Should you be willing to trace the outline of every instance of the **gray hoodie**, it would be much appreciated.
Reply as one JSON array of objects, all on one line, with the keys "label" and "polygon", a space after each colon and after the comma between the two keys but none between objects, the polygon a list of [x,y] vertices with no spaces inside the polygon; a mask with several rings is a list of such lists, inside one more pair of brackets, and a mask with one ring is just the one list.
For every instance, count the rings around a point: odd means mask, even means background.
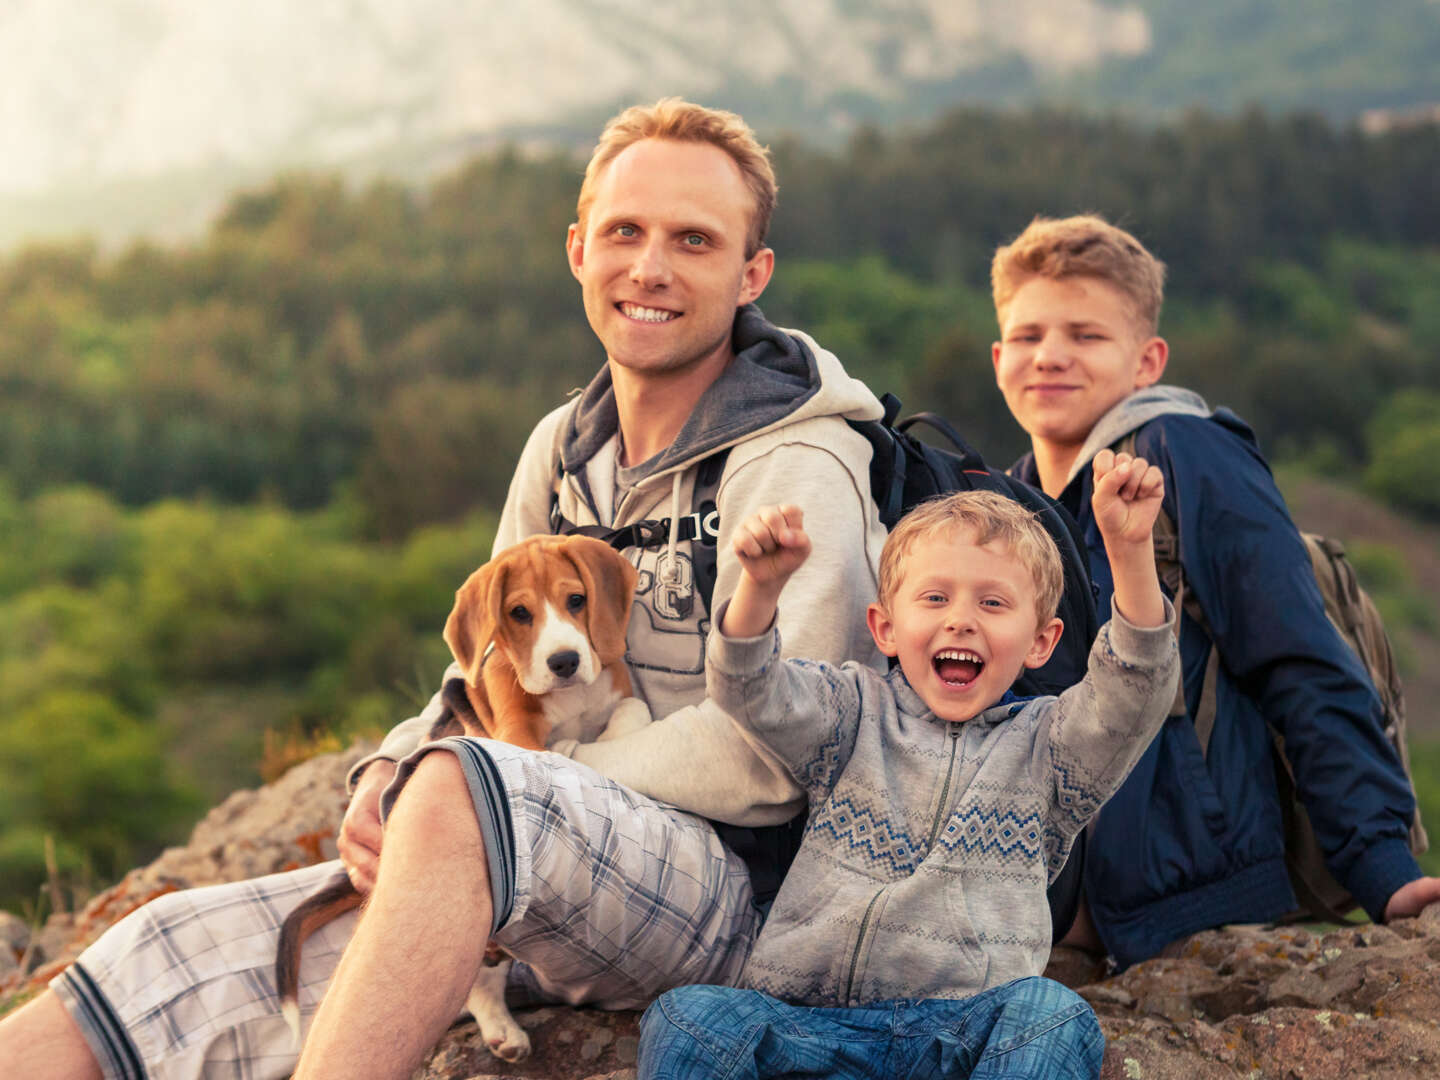
[{"label": "gray hoodie", "polygon": [[850,1007],[895,998],[958,998],[1043,971],[1049,955],[1051,926],[1046,885],[1062,868],[1076,834],[1118,787],[1163,722],[1173,700],[1179,666],[1168,601],[1166,626],[1142,630],[1118,617],[1103,626],[1092,648],[1085,680],[1060,695],[1001,703],[962,723],[938,720],[897,667],[885,677],[864,666],[780,660],[776,634],[743,640],[711,635],[709,688],[712,698],[767,741],[803,784],[811,805],[804,840],[745,968],[741,983],[797,1004]]},{"label": "gray hoodie", "polygon": [[[868,387],[846,374],[838,360],[801,332],[774,328],[753,304],[738,312],[734,334],[736,358],[702,397],[671,447],[640,468],[618,472],[618,417],[607,366],[576,399],[552,411],[536,425],[516,469],[494,543],[495,552],[536,533],[548,533],[557,461],[563,469],[558,495],[560,514],[574,525],[612,528],[651,518],[678,518],[691,513],[697,466],[718,449],[730,448],[716,497],[719,514],[718,574],[713,597],[717,609],[738,583],[739,567],[729,551],[733,530],[755,509],[781,501],[802,506],[808,531],[827,540],[788,585],[781,626],[793,651],[834,661],[859,660],[883,670],[884,663],[865,627],[865,609],[876,593],[876,569],[885,534],[869,492],[869,443],[843,421],[879,418],[883,409]],[[696,592],[688,540],[662,548],[626,551],[638,564],[640,580],[629,626],[627,657],[637,691],[660,722],[619,740],[556,748],[630,788],[711,818],[741,825],[769,825],[787,821],[803,808],[803,793],[766,747],[705,698],[705,643],[711,620]],[[375,756],[398,760],[416,746],[441,707],[438,694],[423,713],[395,727]],[[631,485],[617,497],[617,481]]]}]

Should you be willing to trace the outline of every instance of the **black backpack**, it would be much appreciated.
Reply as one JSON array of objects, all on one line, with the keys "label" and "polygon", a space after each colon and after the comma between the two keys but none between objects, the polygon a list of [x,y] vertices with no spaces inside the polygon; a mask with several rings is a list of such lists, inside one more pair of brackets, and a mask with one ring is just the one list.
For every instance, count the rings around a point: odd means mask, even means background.
[{"label": "black backpack", "polygon": [[[1003,472],[991,468],[945,419],[927,411],[896,421],[902,404],[892,393],[882,396],[883,418],[872,421],[846,421],[871,444],[870,487],[882,523],[890,530],[910,508],[936,495],[965,490],[990,490],[1014,499],[1034,512],[1055,541],[1064,567],[1064,588],[1058,613],[1065,626],[1060,640],[1045,666],[1024,672],[1013,688],[1020,696],[1055,695],[1083,679],[1098,626],[1095,590],[1089,575],[1082,533],[1071,514],[1043,492]],[[757,902],[765,903],[774,896],[800,845],[806,815],[802,814],[788,824],[762,828],[745,828],[712,822],[723,841],[747,862]],[[718,527],[715,498],[728,454],[728,447],[705,459],[697,469],[693,512],[680,520],[678,540],[689,540],[697,592],[709,611],[716,579]],[[572,526],[558,512],[559,462],[551,502],[551,531],[592,534],[618,548],[663,546],[669,540],[670,518],[644,521],[613,530]],[[1085,848],[1085,831],[1078,834],[1065,868],[1048,889],[1054,942],[1069,930],[1077,910]],[[945,437],[954,449],[932,446],[909,432],[916,425],[926,425]]]}]

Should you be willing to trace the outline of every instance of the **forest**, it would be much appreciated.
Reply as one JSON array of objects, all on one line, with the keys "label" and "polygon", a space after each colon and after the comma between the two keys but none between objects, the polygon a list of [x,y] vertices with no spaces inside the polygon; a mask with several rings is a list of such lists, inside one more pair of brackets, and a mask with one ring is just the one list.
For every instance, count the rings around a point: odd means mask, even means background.
[{"label": "forest", "polygon": [[[420,188],[293,174],[234,196],[206,233],[190,242],[103,251],[85,239],[37,244],[0,256],[0,906],[34,915],[49,877],[79,898],[185,834],[205,807],[312,749],[384,730],[428,699],[448,656],[439,632],[458,583],[485,558],[513,463],[534,420],[588,380],[603,360],[562,253],[584,161],[502,148]],[[1418,522],[1440,522],[1440,134],[1434,124],[1370,134],[1308,114],[1192,112],[1160,128],[1065,112],[964,110],[912,131],[861,130],[838,151],[787,138],[773,146],[782,191],[771,239],[778,271],[761,304],[774,322],[805,328],[876,389],[947,416],[997,465],[1023,448],[990,376],[989,254],[1036,215],[1098,211],[1136,232],[1170,267],[1162,331],[1172,343],[1170,376],[1249,418],[1275,462],[1366,492]],[[1393,550],[1355,550],[1407,663],[1406,634],[1440,634],[1440,616]],[[1440,813],[1440,753],[1416,747],[1429,817]]]}]

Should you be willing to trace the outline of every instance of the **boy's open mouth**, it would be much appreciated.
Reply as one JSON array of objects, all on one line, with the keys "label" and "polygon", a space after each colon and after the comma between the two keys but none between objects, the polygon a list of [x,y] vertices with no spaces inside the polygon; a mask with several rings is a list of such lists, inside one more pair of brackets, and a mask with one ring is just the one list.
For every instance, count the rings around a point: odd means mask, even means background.
[{"label": "boy's open mouth", "polygon": [[968,650],[948,649],[937,652],[931,663],[940,678],[947,686],[962,687],[976,680],[985,663],[978,655]]}]

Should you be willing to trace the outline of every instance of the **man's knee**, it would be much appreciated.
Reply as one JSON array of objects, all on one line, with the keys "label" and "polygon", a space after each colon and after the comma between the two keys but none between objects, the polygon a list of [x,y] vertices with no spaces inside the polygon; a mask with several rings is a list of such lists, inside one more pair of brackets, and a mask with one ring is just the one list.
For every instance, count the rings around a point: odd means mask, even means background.
[{"label": "man's knee", "polygon": [[384,823],[385,846],[389,845],[393,837],[403,836],[407,849],[413,852],[434,849],[439,853],[458,847],[484,853],[484,842],[476,817],[472,797],[464,771],[454,755],[446,752],[433,752],[424,755],[416,764],[397,794]]}]

